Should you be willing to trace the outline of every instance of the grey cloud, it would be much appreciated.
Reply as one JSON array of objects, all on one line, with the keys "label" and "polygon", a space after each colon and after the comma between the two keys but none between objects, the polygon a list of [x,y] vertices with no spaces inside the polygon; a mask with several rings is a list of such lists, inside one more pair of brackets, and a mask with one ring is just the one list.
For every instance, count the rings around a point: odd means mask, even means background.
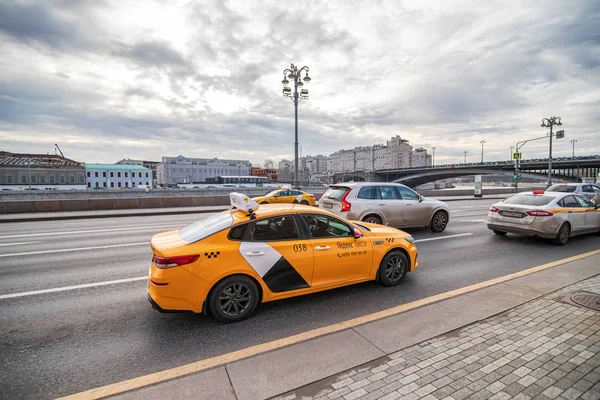
[{"label": "grey cloud", "polygon": [[144,66],[154,66],[158,67],[177,66],[187,66],[187,63],[183,56],[178,52],[167,42],[155,40],[149,40],[130,45],[122,44],[116,45],[117,48],[113,50],[113,54],[122,57],[127,58],[139,65]]}]

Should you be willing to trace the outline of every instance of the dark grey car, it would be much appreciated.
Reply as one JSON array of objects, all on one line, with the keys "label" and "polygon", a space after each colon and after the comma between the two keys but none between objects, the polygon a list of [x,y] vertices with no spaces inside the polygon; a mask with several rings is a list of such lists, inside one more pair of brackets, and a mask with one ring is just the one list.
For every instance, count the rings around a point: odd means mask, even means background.
[{"label": "dark grey car", "polygon": [[600,192],[600,187],[596,185],[588,183],[564,183],[560,184],[556,184],[549,187],[546,191],[551,192],[576,193],[586,197],[591,200],[596,194]]},{"label": "dark grey car", "polygon": [[433,199],[426,199],[405,185],[393,183],[356,182],[342,183],[331,186],[319,200],[319,207],[334,213],[346,219],[382,224],[400,228],[409,227],[428,227],[435,232],[442,232],[446,227],[449,221],[449,209],[446,203]]}]

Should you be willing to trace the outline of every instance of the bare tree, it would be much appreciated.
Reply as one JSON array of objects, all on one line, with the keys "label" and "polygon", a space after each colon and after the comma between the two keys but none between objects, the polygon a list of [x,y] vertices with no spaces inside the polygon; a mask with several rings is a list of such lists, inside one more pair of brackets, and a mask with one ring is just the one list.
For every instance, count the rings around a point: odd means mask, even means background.
[{"label": "bare tree", "polygon": [[269,159],[268,159],[263,162],[264,169],[274,169],[275,167],[275,162],[273,160]]}]

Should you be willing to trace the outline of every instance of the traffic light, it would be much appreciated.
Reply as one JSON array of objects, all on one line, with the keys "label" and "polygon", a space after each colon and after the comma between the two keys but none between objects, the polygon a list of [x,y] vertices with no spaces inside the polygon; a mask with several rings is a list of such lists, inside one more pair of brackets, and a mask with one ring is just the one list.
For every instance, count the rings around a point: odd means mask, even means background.
[{"label": "traffic light", "polygon": [[514,172],[513,175],[513,179],[517,180],[521,180],[521,174],[517,172]]}]

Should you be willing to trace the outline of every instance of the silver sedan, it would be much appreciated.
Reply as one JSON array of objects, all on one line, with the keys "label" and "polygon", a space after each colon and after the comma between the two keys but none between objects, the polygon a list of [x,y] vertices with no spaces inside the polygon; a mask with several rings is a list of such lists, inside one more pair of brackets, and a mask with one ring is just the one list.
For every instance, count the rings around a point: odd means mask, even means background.
[{"label": "silver sedan", "polygon": [[577,194],[557,192],[545,192],[541,190],[531,192],[515,194],[491,206],[488,213],[487,227],[498,235],[504,235],[512,233],[551,239],[557,244],[562,245],[566,244],[570,237],[593,232],[600,232],[600,210],[589,199]]}]

